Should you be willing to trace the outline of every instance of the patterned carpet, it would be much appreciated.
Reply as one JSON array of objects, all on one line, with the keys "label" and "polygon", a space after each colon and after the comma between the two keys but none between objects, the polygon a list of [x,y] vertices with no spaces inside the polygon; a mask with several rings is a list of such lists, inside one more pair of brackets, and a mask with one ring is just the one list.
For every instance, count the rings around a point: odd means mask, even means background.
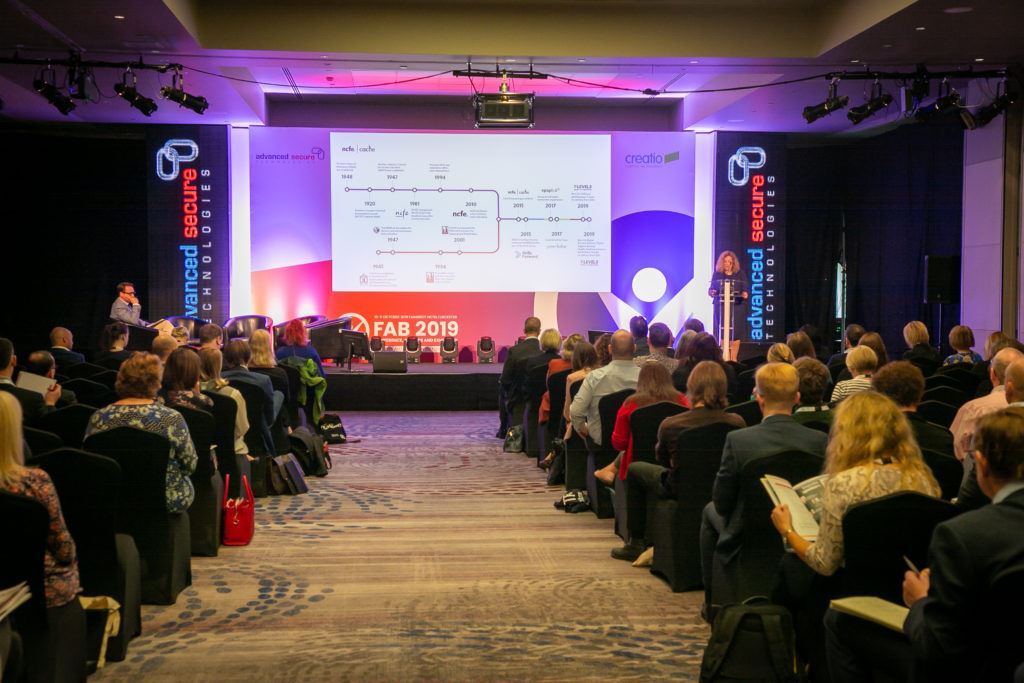
[{"label": "patterned carpet", "polygon": [[453,680],[458,681],[652,679],[695,680],[708,630],[698,616],[700,593],[673,594],[659,578],[608,556],[617,541],[610,521],[556,511],[551,504],[562,492],[545,485],[543,474],[523,454],[503,454],[495,436],[495,413],[351,413],[344,416],[347,432],[363,442],[332,447],[335,468],[326,479],[310,479],[310,494],[258,500],[256,537],[249,548],[222,548],[217,558],[192,558],[194,582],[172,606],[143,606],[144,634],[131,643],[128,658],[93,675],[93,681]]}]

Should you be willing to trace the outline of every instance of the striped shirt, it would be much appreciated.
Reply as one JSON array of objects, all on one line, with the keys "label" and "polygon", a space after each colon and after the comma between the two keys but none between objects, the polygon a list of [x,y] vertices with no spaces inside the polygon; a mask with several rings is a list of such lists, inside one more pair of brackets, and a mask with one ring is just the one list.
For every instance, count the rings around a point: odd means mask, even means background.
[{"label": "striped shirt", "polygon": [[859,375],[851,379],[838,382],[835,386],[831,398],[832,404],[837,403],[849,396],[855,393],[872,389],[871,378],[867,375]]}]

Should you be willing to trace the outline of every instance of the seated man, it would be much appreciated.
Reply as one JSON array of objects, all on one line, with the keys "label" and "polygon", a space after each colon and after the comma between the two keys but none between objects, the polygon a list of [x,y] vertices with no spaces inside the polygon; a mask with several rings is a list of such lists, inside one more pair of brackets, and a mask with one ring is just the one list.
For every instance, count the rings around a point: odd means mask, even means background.
[{"label": "seated man", "polygon": [[689,429],[716,423],[725,423],[741,429],[746,425],[740,415],[724,412],[728,404],[726,375],[720,365],[712,361],[701,361],[688,376],[686,395],[692,407],[688,411],[665,419],[659,427],[656,454],[659,464],[636,461],[629,464],[627,472],[627,507],[628,541],[624,546],[611,550],[613,558],[634,561],[646,548],[647,504],[650,496],[675,499],[677,495],[675,488],[675,472],[678,465],[677,450],[680,434]]},{"label": "seated man", "polygon": [[223,330],[220,326],[213,323],[207,323],[200,327],[198,333],[198,337],[200,344],[200,349],[209,349],[220,350],[223,344]]},{"label": "seated man", "polygon": [[73,345],[73,335],[69,329],[62,327],[54,327],[49,334],[51,346],[50,351],[55,361],[58,371],[73,365],[85,362],[84,354],[72,351]]},{"label": "seated man", "polygon": [[679,361],[675,359],[670,351],[672,344],[672,334],[670,328],[663,323],[656,323],[649,326],[647,339],[649,347],[649,355],[636,355],[633,362],[639,366],[648,361],[656,361],[662,364],[671,374],[677,369]]},{"label": "seated man", "polygon": [[251,350],[248,342],[242,339],[237,339],[229,341],[223,351],[223,361],[224,369],[221,374],[222,378],[230,382],[239,381],[259,387],[265,394],[263,422],[259,425],[268,453],[274,453],[273,438],[271,432],[271,427],[275,422],[284,402],[284,397],[282,393],[273,389],[271,380],[268,376],[250,371],[248,365],[251,359]]},{"label": "seated man", "polygon": [[831,377],[827,367],[817,359],[804,356],[793,361],[793,367],[798,371],[799,383],[800,403],[793,412],[793,419],[803,424],[810,422],[824,423],[831,424],[833,414],[825,398],[831,386]]},{"label": "seated man", "polygon": [[[25,370],[30,373],[50,378],[56,383],[55,377],[56,373],[56,364],[53,356],[49,351],[39,350],[31,353],[25,365]],[[66,388],[62,388],[60,398],[55,407],[61,407],[73,404],[77,402],[77,398],[74,392]]]},{"label": "seated man", "polygon": [[893,399],[908,418],[915,437],[921,449],[932,451],[954,457],[953,434],[946,428],[927,421],[917,413],[917,407],[921,400],[925,387],[924,377],[920,369],[911,362],[906,360],[889,363],[872,376],[872,385],[875,390]]},{"label": "seated man", "polygon": [[712,577],[713,557],[717,553],[726,564],[734,560],[740,550],[743,532],[742,524],[745,501],[740,496],[740,474],[747,463],[787,450],[799,450],[824,458],[828,437],[822,432],[806,428],[794,420],[791,414],[793,409],[800,401],[798,372],[792,365],[784,363],[767,363],[759,367],[755,375],[756,397],[763,416],[760,424],[731,432],[726,439],[720,468],[713,487],[712,502],[705,507],[701,527],[701,549],[702,569],[707,607],[712,604],[710,590]]},{"label": "seated man", "polygon": [[636,389],[640,370],[632,361],[634,354],[634,344],[632,334],[624,330],[618,330],[612,335],[610,344],[612,360],[609,364],[591,371],[583,381],[579,390],[570,407],[570,415],[573,428],[580,435],[591,440],[599,446],[602,442],[602,426],[598,407],[601,397],[626,389]]},{"label": "seated man", "polygon": [[0,390],[9,392],[15,396],[21,404],[24,424],[32,424],[44,415],[53,411],[61,396],[61,387],[57,383],[44,395],[15,385],[12,379],[17,363],[17,359],[12,342],[5,338],[0,338]]},{"label": "seated man", "polygon": [[152,353],[159,357],[162,363],[166,363],[171,353],[177,349],[179,345],[177,341],[171,335],[161,334],[153,339],[151,346]]},{"label": "seated man", "polygon": [[960,407],[949,430],[953,433],[955,456],[963,462],[970,452],[970,445],[975,425],[980,418],[990,413],[1005,408],[1007,404],[1004,385],[1007,368],[1014,362],[1024,357],[1016,348],[1008,347],[999,351],[992,359],[989,369],[989,376],[993,389],[985,396],[969,401]]},{"label": "seated man", "polygon": [[525,359],[540,353],[539,335],[541,331],[541,322],[538,318],[531,316],[524,321],[524,338],[509,349],[499,380],[499,406],[501,422],[498,437],[504,437],[509,427],[522,424],[524,404],[523,387],[525,380]]},{"label": "seated man", "polygon": [[130,282],[122,282],[117,285],[117,297],[112,304],[109,317],[112,321],[116,321],[134,325],[145,325],[146,323],[140,319],[141,311],[141,305],[137,297],[134,285]]}]

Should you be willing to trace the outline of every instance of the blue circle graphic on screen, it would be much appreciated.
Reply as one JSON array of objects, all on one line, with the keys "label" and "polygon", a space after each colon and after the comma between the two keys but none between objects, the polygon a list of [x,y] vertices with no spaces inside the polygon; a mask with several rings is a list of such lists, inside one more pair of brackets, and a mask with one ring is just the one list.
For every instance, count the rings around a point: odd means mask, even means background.
[{"label": "blue circle graphic on screen", "polygon": [[693,256],[694,222],[693,216],[669,211],[644,211],[626,215],[612,221],[611,268],[611,292],[650,320],[693,279],[694,272]]}]

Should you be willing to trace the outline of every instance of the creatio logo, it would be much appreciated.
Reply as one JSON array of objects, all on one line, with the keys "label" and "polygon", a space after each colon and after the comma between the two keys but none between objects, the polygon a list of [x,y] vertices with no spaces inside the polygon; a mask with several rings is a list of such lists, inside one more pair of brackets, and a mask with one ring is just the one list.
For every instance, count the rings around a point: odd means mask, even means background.
[{"label": "creatio logo", "polygon": [[763,167],[768,159],[764,148],[752,146],[740,147],[729,159],[727,175],[729,183],[734,186],[739,187],[746,185],[750,177],[750,169],[757,169]]},{"label": "creatio logo", "polygon": [[679,160],[679,151],[674,151],[663,155],[658,153],[634,154],[629,154],[625,155],[624,160],[627,165],[631,165],[650,166],[667,164]]},{"label": "creatio logo", "polygon": [[[162,148],[156,152],[156,174],[162,181],[174,181],[180,173],[180,164],[195,161],[199,154],[199,146],[195,141],[188,139],[170,139],[165,142]],[[186,148],[189,150],[184,153],[180,152],[178,148]],[[170,170],[166,170],[169,166]]]}]

